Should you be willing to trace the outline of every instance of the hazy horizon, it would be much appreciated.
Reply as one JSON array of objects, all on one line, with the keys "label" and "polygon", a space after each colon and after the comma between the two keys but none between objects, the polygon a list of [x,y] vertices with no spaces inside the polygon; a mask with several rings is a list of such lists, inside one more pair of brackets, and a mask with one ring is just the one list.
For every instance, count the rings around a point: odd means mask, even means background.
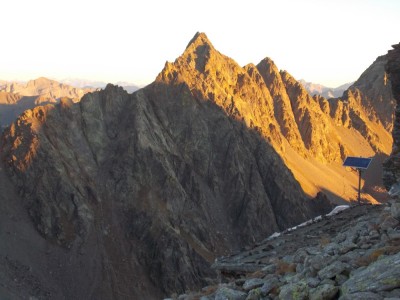
[{"label": "hazy horizon", "polygon": [[[104,87],[109,83],[117,85],[125,86],[132,85],[137,86],[139,89],[151,83],[150,82],[143,84],[138,84],[134,82],[119,81],[113,82],[101,81],[93,80],[86,78],[61,78],[63,79],[55,78],[51,78],[44,76],[38,76],[40,77],[32,78],[27,80],[11,79],[6,79],[0,78],[0,82],[4,81],[10,83],[14,82],[22,84],[26,84],[30,81],[36,80],[40,78],[45,78],[56,81],[61,83],[68,84],[75,87]],[[353,83],[355,81],[350,81],[352,82],[347,82],[333,87],[320,84],[326,88],[331,88],[335,89],[345,85]],[[302,79],[296,79],[300,82],[303,81],[307,83],[321,84],[317,82],[309,82],[301,78]],[[79,82],[80,85],[69,84],[71,81]]]}]

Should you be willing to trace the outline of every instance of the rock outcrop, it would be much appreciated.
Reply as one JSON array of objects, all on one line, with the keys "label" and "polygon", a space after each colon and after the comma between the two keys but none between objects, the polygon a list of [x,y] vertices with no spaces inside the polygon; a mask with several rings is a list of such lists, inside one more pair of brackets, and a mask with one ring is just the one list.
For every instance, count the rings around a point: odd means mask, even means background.
[{"label": "rock outcrop", "polygon": [[[351,208],[332,216],[326,216],[315,220],[309,224],[271,237],[249,248],[245,251],[216,259],[214,266],[221,274],[221,283],[205,287],[199,292],[189,292],[176,298],[182,300],[202,299],[206,300],[227,299],[322,299],[326,300],[335,299],[398,299],[400,295],[400,221],[392,216],[386,205],[378,206],[367,205]],[[220,295],[232,295],[224,298]]]},{"label": "rock outcrop", "polygon": [[[345,180],[343,174],[337,171],[345,154],[387,152],[390,137],[379,120],[370,120],[358,97],[350,95],[348,101],[311,96],[288,72],[278,70],[270,59],[243,67],[217,51],[203,33],[197,33],[183,54],[172,63],[167,63],[154,82],[131,95],[120,87],[109,85],[103,90],[87,94],[77,104],[67,98],[60,99],[60,103],[41,106],[25,111],[2,135],[0,175],[8,192],[0,194],[5,207],[15,205],[12,199],[18,199],[41,237],[35,258],[44,264],[45,274],[34,269],[30,277],[24,277],[22,270],[30,270],[33,263],[8,249],[0,248],[0,263],[17,281],[7,280],[7,288],[0,288],[18,297],[83,299],[158,298],[165,295],[196,289],[214,280],[216,275],[210,267],[215,258],[263,239],[268,235],[299,223],[330,208],[326,196],[318,192],[326,186],[313,190],[315,198],[306,196],[302,190],[305,186],[317,187],[321,182],[332,181],[332,187]],[[319,293],[333,293],[331,286]],[[252,290],[250,282],[245,290]],[[27,245],[24,240],[17,245]],[[221,296],[231,291],[223,290]],[[327,189],[333,195],[338,192]]]},{"label": "rock outcrop", "polygon": [[[167,63],[159,78],[168,84],[173,80],[186,83],[194,95],[213,101],[229,115],[245,122],[246,126],[258,131],[275,148],[309,197],[314,197],[321,191],[326,192],[332,201],[353,200],[357,198],[358,175],[347,171],[340,166],[346,156],[355,156],[376,157],[377,165],[391,150],[390,120],[392,115],[389,111],[391,101],[389,85],[381,62],[385,57],[377,59],[351,88],[345,94],[343,98],[328,100],[320,96],[311,97],[303,86],[286,71],[280,71],[271,59],[266,58],[256,65],[250,64],[244,67],[239,66],[235,61],[218,52],[204,34],[199,33],[193,39],[184,54],[174,63]],[[369,202],[383,201],[385,197],[381,180],[381,168],[371,171],[366,179],[363,190],[363,198]],[[7,124],[14,120],[16,114],[36,105],[36,96],[26,96],[21,100],[12,105],[0,105],[0,122]],[[15,84],[8,86],[6,90],[28,94],[34,94],[40,91],[49,91],[48,81],[42,78],[31,82],[23,87]],[[66,88],[55,82],[49,81],[53,95]],[[374,80],[372,85],[368,85],[368,79]]]},{"label": "rock outcrop", "polygon": [[[244,122],[246,126],[257,131],[271,144],[288,166],[303,189],[309,196],[314,197],[319,191],[328,191],[331,198],[339,201],[340,197],[350,201],[357,197],[354,193],[357,189],[357,174],[347,172],[341,165],[345,157],[350,155],[369,157],[389,154],[391,147],[391,136],[373,110],[372,106],[364,106],[364,102],[372,103],[357,89],[348,91],[342,99],[328,99],[318,96],[311,97],[303,86],[286,71],[280,71],[271,59],[266,58],[256,65],[251,64],[241,67],[233,60],[218,52],[204,34],[198,33],[189,44],[184,54],[173,63],[167,63],[156,80],[169,84],[178,82],[186,84],[195,97],[212,101],[233,118]],[[372,202],[377,201],[366,193],[364,199]],[[381,172],[374,171],[380,180]],[[370,189],[378,188],[374,183]]]},{"label": "rock outcrop", "polygon": [[[23,200],[34,225],[45,239],[66,249],[72,261],[77,261],[76,253],[91,253],[90,267],[81,269],[76,281],[85,276],[93,279],[93,289],[85,291],[64,291],[67,298],[118,298],[118,293],[127,294],[137,298],[146,294],[150,298],[173,292],[181,292],[206,284],[205,278],[216,277],[209,267],[215,257],[234,249],[238,249],[269,234],[300,222],[329,207],[326,199],[308,199],[273,148],[265,141],[258,131],[248,128],[243,120],[229,115],[213,101],[191,89],[179,76],[185,76],[183,68],[182,73],[168,81],[168,73],[164,70],[154,83],[131,95],[118,86],[108,85],[105,90],[88,94],[77,104],[65,98],[60,104],[37,107],[22,114],[3,135],[1,153],[5,166]],[[207,53],[200,53],[196,67],[201,68],[201,61],[207,57]],[[184,55],[195,55],[190,46]],[[135,269],[135,276],[129,275]]]},{"label": "rock outcrop", "polygon": [[392,152],[389,159],[385,162],[384,167],[384,178],[383,178],[385,186],[388,191],[393,188],[392,193],[398,196],[400,189],[399,185],[400,179],[400,103],[400,44],[398,44],[393,46],[394,49],[389,51],[387,55],[387,61],[386,70],[388,74],[391,83],[392,91],[394,97],[397,103],[395,113],[393,132],[393,145]]},{"label": "rock outcrop", "polygon": [[388,81],[388,75],[385,67],[388,60],[388,55],[384,55],[378,57],[371,66],[366,69],[361,75],[359,79],[351,86],[349,88],[354,94],[357,89],[362,93],[362,105],[369,113],[371,119],[378,119],[390,133],[393,129],[394,113],[396,102],[393,96],[390,79]]}]

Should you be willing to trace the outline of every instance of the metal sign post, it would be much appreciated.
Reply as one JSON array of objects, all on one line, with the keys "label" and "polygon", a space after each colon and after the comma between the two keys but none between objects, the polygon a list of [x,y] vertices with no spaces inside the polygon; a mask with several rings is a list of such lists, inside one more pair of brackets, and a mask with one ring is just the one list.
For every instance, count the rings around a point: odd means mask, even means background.
[{"label": "metal sign post", "polygon": [[358,169],[359,175],[358,191],[358,203],[360,206],[361,200],[361,180],[362,170],[360,169]]},{"label": "metal sign post", "polygon": [[344,162],[343,165],[344,166],[355,168],[357,170],[358,170],[359,175],[358,190],[358,203],[360,206],[361,200],[361,180],[362,170],[366,170],[369,166],[372,160],[372,158],[354,157],[347,157]]}]

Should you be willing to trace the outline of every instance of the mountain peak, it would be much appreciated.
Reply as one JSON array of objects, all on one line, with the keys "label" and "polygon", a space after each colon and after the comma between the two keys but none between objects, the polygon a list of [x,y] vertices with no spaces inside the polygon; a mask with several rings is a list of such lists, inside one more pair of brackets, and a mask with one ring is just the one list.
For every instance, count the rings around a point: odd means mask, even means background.
[{"label": "mountain peak", "polygon": [[55,80],[52,80],[46,77],[41,76],[41,77],[36,78],[36,79],[30,81],[38,81],[51,82]]},{"label": "mountain peak", "polygon": [[271,72],[276,74],[279,73],[279,69],[278,68],[272,59],[268,57],[266,57],[260,61],[257,66],[260,70],[269,70],[268,73],[272,73]]},{"label": "mountain peak", "polygon": [[56,84],[60,84],[60,83],[48,78],[42,76],[32,80],[29,80],[27,83],[27,85],[41,85]]},{"label": "mountain peak", "polygon": [[205,33],[199,32],[197,32],[192,39],[191,39],[186,48],[187,50],[192,44],[195,48],[196,47],[200,45],[207,45],[212,47],[212,44]]},{"label": "mountain peak", "polygon": [[266,57],[260,61],[260,64],[264,64],[275,65],[274,61],[270,58],[268,57]]},{"label": "mountain peak", "polygon": [[[162,72],[158,75],[157,80],[167,80],[165,81],[176,80],[175,75],[179,73],[180,75],[185,74],[190,77],[194,74],[190,74],[192,70],[197,70],[197,72],[202,73],[204,72],[210,61],[210,58],[213,57],[212,62],[220,59],[220,53],[216,51],[212,44],[209,40],[205,33],[197,32],[188,44],[183,54],[172,64],[167,62]],[[214,68],[214,66],[209,67],[210,69]]]}]

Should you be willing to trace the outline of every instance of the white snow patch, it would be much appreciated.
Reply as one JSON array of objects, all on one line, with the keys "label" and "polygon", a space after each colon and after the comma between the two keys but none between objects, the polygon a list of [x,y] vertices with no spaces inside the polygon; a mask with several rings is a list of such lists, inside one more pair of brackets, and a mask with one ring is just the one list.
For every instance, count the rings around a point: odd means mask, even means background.
[{"label": "white snow patch", "polygon": [[[288,232],[290,232],[302,227],[312,224],[323,219],[321,215],[314,218],[300,224],[291,228],[285,230],[283,233]],[[336,206],[331,212],[325,215],[325,216],[330,217],[337,214],[342,211],[347,209],[351,207],[348,205],[339,205],[341,206]],[[281,234],[282,233],[275,232],[267,238],[267,240],[271,240],[272,239],[280,236]]]},{"label": "white snow patch", "polygon": [[269,240],[280,236],[282,234],[280,233],[276,232],[274,233],[270,236],[266,239]]},{"label": "white snow patch", "polygon": [[351,207],[348,205],[339,205],[341,206],[337,206],[329,213],[325,215],[328,217],[329,217],[337,214],[342,211],[347,209]]}]

